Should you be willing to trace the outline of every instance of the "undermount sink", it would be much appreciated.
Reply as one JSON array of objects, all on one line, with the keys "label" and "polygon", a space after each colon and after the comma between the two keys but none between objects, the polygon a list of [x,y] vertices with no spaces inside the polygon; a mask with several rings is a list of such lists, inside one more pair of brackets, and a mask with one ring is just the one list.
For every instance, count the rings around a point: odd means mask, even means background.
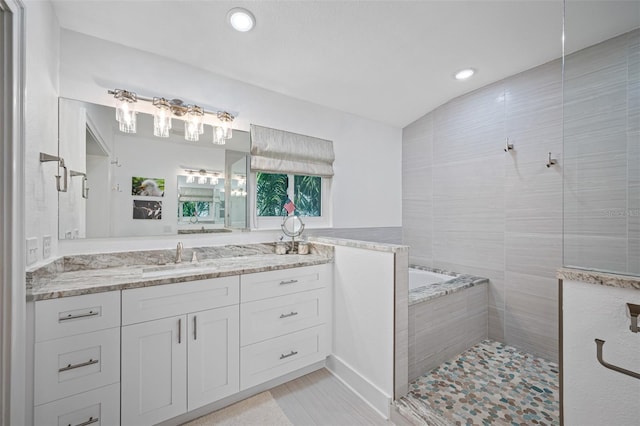
[{"label": "undermount sink", "polygon": [[143,278],[158,277],[187,274],[188,273],[199,273],[217,270],[219,268],[211,262],[200,262],[198,263],[183,263],[162,265],[145,268],[142,269],[142,274]]}]

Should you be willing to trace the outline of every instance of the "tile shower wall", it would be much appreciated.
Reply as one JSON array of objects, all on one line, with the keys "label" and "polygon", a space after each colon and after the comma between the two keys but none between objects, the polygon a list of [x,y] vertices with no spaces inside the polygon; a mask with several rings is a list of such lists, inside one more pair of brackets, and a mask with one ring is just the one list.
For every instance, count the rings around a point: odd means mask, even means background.
[{"label": "tile shower wall", "polygon": [[[489,338],[511,344],[557,361],[558,336],[555,268],[561,266],[561,231],[562,191],[560,167],[546,168],[546,160],[549,150],[557,157],[561,147],[561,62],[554,61],[450,101],[405,128],[403,132],[403,243],[410,246],[410,263],[484,276],[490,279],[489,294]],[[503,151],[507,137],[516,148],[508,153]]]},{"label": "tile shower wall", "polygon": [[[558,356],[558,322],[556,268],[562,265],[562,237],[563,169],[568,200],[565,226],[573,232],[565,242],[565,263],[616,270],[640,263],[640,215],[627,214],[615,220],[601,213],[609,210],[633,212],[640,202],[640,105],[637,94],[640,89],[640,34],[637,30],[568,56],[565,95],[573,101],[565,104],[565,134],[572,133],[564,143],[574,143],[572,157],[565,161],[562,154],[563,111],[561,61],[557,60],[508,78],[448,102],[403,129],[403,243],[410,246],[410,263],[484,276],[490,279],[489,296],[489,337],[556,361]],[[557,166],[545,167],[549,151],[558,161]],[[507,153],[503,151],[507,137],[515,149]]]}]

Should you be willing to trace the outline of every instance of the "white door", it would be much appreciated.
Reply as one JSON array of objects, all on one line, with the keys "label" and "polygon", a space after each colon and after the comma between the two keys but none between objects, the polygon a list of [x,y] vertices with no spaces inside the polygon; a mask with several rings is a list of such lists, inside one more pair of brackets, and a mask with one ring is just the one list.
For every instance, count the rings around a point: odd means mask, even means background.
[{"label": "white door", "polygon": [[187,317],[183,315],[136,324],[122,327],[121,390],[122,426],[133,426],[152,425],[186,412],[187,406],[186,396],[187,376],[187,350],[186,321]]},{"label": "white door", "polygon": [[192,410],[230,395],[239,392],[239,309],[238,305],[209,310],[188,315],[189,340],[188,361],[188,409]]}]

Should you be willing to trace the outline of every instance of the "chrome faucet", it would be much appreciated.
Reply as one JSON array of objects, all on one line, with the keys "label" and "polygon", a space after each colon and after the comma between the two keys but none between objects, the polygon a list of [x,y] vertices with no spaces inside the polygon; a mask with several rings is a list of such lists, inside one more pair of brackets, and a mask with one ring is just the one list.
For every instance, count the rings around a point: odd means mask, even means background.
[{"label": "chrome faucet", "polygon": [[182,261],[183,244],[182,242],[178,242],[176,252],[176,256],[175,263],[181,263]]}]

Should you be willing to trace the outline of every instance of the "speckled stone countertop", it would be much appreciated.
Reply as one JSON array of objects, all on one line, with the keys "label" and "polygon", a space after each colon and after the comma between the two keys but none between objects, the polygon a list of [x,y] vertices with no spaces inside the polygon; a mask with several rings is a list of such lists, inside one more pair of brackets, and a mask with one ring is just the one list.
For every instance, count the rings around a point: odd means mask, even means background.
[{"label": "speckled stone countertop", "polygon": [[409,306],[422,302],[441,297],[445,295],[454,293],[477,285],[488,284],[489,280],[487,278],[464,274],[415,265],[410,265],[409,269],[417,269],[451,276],[451,280],[448,280],[419,287],[409,291]]},{"label": "speckled stone countertop", "polygon": [[[175,250],[162,250],[66,256],[42,267],[27,272],[27,301],[34,301],[102,292],[176,283],[235,275],[261,272],[330,263],[333,261],[333,247],[320,244],[310,244],[310,254],[304,255],[293,254],[275,255],[273,244],[252,244],[250,245],[230,245],[215,247],[185,248],[183,252],[183,262],[175,265]],[[190,262],[195,251],[198,259],[197,263]]]},{"label": "speckled stone countertop", "polygon": [[575,281],[612,287],[625,288],[640,290],[640,277],[608,273],[595,271],[570,268],[560,268],[557,272],[557,278],[568,281]]},{"label": "speckled stone countertop", "polygon": [[349,247],[366,249],[375,251],[390,252],[394,253],[408,251],[410,246],[374,242],[355,240],[342,238],[324,237],[320,237],[310,236],[309,241],[318,243]]}]

